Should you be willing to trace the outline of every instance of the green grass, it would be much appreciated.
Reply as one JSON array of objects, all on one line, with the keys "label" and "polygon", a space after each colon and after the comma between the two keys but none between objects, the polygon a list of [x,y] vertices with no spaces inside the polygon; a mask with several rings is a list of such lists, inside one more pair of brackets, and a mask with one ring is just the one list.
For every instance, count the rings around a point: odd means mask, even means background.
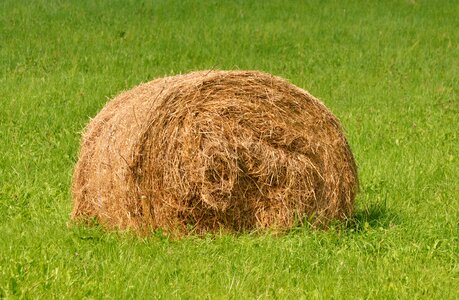
[{"label": "green grass", "polygon": [[[271,1],[31,1],[3,0],[0,4],[0,298],[218,298],[341,298],[459,299],[459,271],[459,4],[455,1]],[[226,69],[256,69],[282,76],[320,98],[341,120],[358,163],[361,186],[355,217],[346,224],[340,224],[328,231],[315,231],[305,227],[296,229],[283,236],[257,235],[191,237],[176,241],[156,235],[141,239],[128,233],[108,233],[98,228],[68,227],[71,200],[69,188],[81,130],[109,99],[121,91],[156,77],[207,68]]]}]

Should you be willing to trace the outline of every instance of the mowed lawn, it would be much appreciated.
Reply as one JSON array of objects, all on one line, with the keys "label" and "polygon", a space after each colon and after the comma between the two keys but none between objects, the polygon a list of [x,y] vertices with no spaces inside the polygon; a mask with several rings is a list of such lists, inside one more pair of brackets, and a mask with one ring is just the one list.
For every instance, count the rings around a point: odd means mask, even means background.
[{"label": "mowed lawn", "polygon": [[[459,3],[455,1],[85,1],[33,1],[1,0],[0,5],[0,298],[137,298],[330,299],[395,299],[459,299]],[[304,226],[279,236],[267,234],[218,235],[171,240],[158,233],[142,239],[130,233],[109,233],[97,227],[68,226],[72,204],[69,190],[72,172],[78,153],[80,134],[86,123],[117,93],[154,78],[199,69],[256,69],[284,77],[318,97],[340,118],[358,164],[361,184],[354,219],[334,225],[329,231],[317,231]]]}]

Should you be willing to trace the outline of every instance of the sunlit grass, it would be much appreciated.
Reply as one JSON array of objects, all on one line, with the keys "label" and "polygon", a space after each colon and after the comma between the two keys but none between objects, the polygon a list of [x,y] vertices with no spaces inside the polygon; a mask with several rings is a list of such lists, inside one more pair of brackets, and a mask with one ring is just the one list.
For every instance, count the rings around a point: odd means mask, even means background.
[{"label": "sunlit grass", "polygon": [[[57,298],[227,298],[421,298],[454,299],[458,297],[459,275],[459,65],[459,5],[454,1],[384,1],[380,2],[296,1],[129,1],[6,1],[0,2],[0,297]],[[67,227],[71,205],[69,189],[72,170],[77,155],[80,132],[106,101],[121,91],[157,77],[208,68],[221,69],[256,69],[282,76],[320,98],[341,120],[358,163],[361,186],[355,217],[326,231],[298,228],[282,236],[247,234],[236,236],[219,235],[202,238],[190,237],[177,241],[155,234],[147,238],[138,238],[129,233],[107,233],[96,227]]]}]

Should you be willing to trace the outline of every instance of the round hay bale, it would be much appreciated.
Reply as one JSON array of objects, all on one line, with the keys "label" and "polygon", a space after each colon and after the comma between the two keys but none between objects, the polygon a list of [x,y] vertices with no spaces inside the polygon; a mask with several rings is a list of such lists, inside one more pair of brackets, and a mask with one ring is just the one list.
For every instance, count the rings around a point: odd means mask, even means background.
[{"label": "round hay bale", "polygon": [[159,228],[171,233],[183,234],[191,230],[198,233],[220,230],[239,231],[263,228],[287,229],[305,221],[324,224],[333,219],[342,219],[351,215],[358,182],[355,161],[337,119],[321,102],[305,91],[278,77],[255,71],[200,71],[188,74],[158,79],[136,87],[119,95],[107,104],[88,125],[82,137],[80,155],[74,172],[72,192],[74,204],[72,218],[87,220],[96,218],[104,227],[121,229],[132,228],[139,232]]}]

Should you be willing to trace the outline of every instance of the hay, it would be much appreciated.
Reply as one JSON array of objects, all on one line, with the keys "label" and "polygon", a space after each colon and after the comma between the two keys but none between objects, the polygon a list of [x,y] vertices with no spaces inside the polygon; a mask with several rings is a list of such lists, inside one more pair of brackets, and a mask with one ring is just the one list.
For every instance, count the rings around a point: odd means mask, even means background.
[{"label": "hay", "polygon": [[83,135],[80,154],[74,174],[72,188],[74,204],[72,219],[87,220],[95,218],[108,229],[123,229],[130,228],[140,232],[156,228],[180,234],[188,232],[190,228],[197,233],[220,230],[237,231],[265,228],[283,229],[302,223],[306,218],[325,225],[329,220],[347,218],[352,212],[354,199],[358,186],[356,166],[351,152],[336,117],[319,101],[303,90],[278,77],[254,71],[201,71],[188,74],[158,79],[142,85],[121,94],[107,104],[103,109],[88,125]]}]

